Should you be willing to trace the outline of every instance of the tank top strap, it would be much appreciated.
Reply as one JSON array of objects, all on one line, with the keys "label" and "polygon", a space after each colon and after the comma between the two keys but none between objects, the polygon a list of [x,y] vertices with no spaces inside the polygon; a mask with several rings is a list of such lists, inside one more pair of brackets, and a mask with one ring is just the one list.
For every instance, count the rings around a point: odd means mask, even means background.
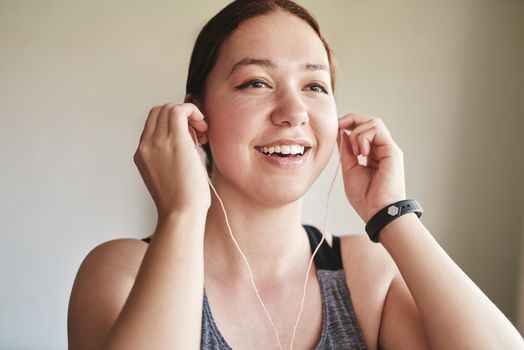
[{"label": "tank top strap", "polygon": [[[315,264],[318,270],[339,270],[343,269],[340,246],[340,238],[334,235],[332,245],[331,247],[326,240],[323,242],[314,258]],[[304,228],[308,236],[312,252],[315,250],[322,238],[322,234],[316,227],[308,225],[303,225]]]},{"label": "tank top strap", "polygon": [[[332,247],[325,240],[322,244],[314,259],[317,269],[322,270],[338,270],[343,269],[340,248],[340,238],[336,236],[333,236]],[[316,227],[308,225],[303,225],[309,240],[312,253],[316,248],[322,237],[322,234]],[[149,237],[141,240],[150,244],[151,238]]]}]

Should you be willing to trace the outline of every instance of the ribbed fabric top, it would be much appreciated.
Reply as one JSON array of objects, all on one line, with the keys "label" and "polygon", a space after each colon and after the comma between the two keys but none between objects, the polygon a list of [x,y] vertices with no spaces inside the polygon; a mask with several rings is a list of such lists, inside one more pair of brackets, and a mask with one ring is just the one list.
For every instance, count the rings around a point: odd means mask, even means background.
[{"label": "ribbed fabric top", "polygon": [[[332,350],[345,349],[367,349],[353,308],[349,291],[346,284],[345,273],[343,269],[340,251],[340,242],[338,237],[333,237],[333,248],[324,241],[314,259],[317,270],[317,276],[321,291],[323,315],[323,320],[321,336],[316,348],[318,350],[328,349]],[[205,290],[204,291],[201,338],[201,349],[226,350],[232,349],[222,335],[213,318]],[[315,249],[321,238],[321,233],[315,228],[311,226],[304,226],[307,233],[312,251]]]}]

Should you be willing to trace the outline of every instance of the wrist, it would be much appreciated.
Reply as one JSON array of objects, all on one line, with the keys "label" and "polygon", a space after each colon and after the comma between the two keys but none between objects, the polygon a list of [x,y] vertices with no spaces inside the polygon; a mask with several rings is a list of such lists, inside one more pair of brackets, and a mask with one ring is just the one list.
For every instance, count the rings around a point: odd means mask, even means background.
[{"label": "wrist", "polygon": [[200,218],[204,218],[204,221],[207,214],[208,208],[201,206],[185,206],[181,208],[171,209],[167,211],[157,211],[157,221],[161,223],[167,223],[175,221],[186,217],[191,218],[197,220]]},{"label": "wrist", "polygon": [[158,213],[157,228],[167,228],[180,225],[189,225],[195,228],[204,228],[207,215],[207,208],[206,210],[199,208],[182,208],[184,209],[175,210],[165,213]]},{"label": "wrist", "polygon": [[390,241],[398,239],[398,235],[400,235],[404,232],[413,232],[412,228],[416,225],[420,225],[421,222],[416,213],[409,213],[400,217],[386,225],[382,230],[379,237],[379,242],[384,245],[387,245]]}]

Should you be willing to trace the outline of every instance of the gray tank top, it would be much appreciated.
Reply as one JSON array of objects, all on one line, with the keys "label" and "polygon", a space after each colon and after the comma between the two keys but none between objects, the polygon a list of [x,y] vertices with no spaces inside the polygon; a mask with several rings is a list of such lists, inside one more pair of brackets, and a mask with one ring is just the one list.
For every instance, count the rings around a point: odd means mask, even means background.
[{"label": "gray tank top", "polygon": [[[340,242],[338,237],[333,237],[333,248],[324,241],[315,258],[315,264],[317,268],[317,275],[321,291],[323,311],[323,320],[321,337],[315,349],[320,350],[329,349],[333,350],[342,349],[367,349],[357,320],[353,309],[349,291],[347,287],[340,252]],[[225,350],[230,348],[214,321],[206,295],[204,290],[201,342],[201,349]],[[321,233],[315,228],[311,226],[304,226],[308,235],[312,250],[315,249],[321,238]]]}]

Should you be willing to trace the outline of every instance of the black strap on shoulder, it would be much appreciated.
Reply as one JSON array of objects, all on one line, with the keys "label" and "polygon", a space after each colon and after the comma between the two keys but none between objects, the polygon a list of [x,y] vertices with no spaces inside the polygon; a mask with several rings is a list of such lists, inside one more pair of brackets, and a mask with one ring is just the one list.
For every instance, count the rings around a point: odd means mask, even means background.
[{"label": "black strap on shoulder", "polygon": [[[318,270],[339,270],[343,268],[341,256],[340,245],[340,237],[333,236],[332,246],[330,246],[325,239],[314,258],[315,264]],[[307,225],[303,225],[308,235],[312,252],[315,250],[318,244],[322,238],[322,233],[315,227]]]}]

